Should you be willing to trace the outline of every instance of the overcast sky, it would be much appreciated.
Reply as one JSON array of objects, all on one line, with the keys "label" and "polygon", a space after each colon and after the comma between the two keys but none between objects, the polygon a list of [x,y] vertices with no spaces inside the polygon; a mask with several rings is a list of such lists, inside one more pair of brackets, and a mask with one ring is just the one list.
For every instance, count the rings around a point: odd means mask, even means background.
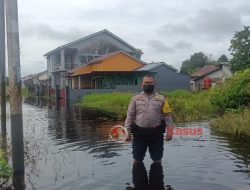
[{"label": "overcast sky", "polygon": [[46,69],[46,60],[43,56],[46,52],[64,44],[100,30],[107,29],[135,47],[141,49],[144,53],[141,60],[149,62],[154,61],[163,61],[179,69],[182,62],[195,52],[202,51],[207,55],[212,54],[212,59],[216,59],[222,54],[229,56],[228,50],[231,39],[236,31],[241,30],[244,25],[250,25],[250,4],[249,0],[146,0],[19,0],[19,17],[21,56],[22,76],[42,71]]}]

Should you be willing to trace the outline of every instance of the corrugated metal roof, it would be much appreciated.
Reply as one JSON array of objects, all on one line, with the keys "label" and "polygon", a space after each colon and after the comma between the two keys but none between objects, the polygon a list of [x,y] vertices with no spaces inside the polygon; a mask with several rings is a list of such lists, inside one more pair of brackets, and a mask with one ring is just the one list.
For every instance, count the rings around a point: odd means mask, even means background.
[{"label": "corrugated metal roof", "polygon": [[108,58],[116,55],[121,53],[131,58],[144,64],[141,60],[134,57],[127,53],[123,51],[115,51],[117,52],[110,53],[101,57],[95,59],[89,62],[88,64],[91,64],[100,62]]},{"label": "corrugated metal roof", "polygon": [[44,56],[47,56],[55,52],[56,51],[72,45],[83,41],[98,35],[104,33],[106,33],[110,35],[114,38],[118,40],[122,43],[126,44],[129,47],[135,51],[137,51],[137,49],[117,36],[111,32],[106,29],[102,30],[98,32],[94,33],[82,38],[66,44],[58,47],[57,48],[46,53]]},{"label": "corrugated metal roof", "polygon": [[155,63],[151,63],[147,64],[144,66],[136,70],[139,71],[149,71],[159,66],[163,65],[168,67],[169,68],[175,70],[173,71],[177,71],[178,70],[174,68],[174,67],[163,62],[159,62]]},{"label": "corrugated metal roof", "polygon": [[206,76],[206,75],[219,69],[220,69],[220,67],[213,65],[208,65],[210,66],[205,66],[199,69],[195,72],[192,74],[192,78],[201,77]]}]

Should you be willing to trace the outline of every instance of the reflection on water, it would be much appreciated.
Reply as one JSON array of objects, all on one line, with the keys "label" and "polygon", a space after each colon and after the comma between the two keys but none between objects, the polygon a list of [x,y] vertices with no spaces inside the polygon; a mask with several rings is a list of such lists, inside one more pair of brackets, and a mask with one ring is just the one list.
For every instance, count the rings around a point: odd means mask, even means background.
[{"label": "reflection on water", "polygon": [[22,101],[26,104],[28,104],[39,108],[43,108],[48,106],[49,104],[49,99],[45,98],[35,97],[25,97],[24,101]]},{"label": "reflection on water", "polygon": [[233,160],[233,162],[236,167],[233,171],[236,172],[241,172],[249,174],[249,178],[250,176],[250,139],[242,139],[238,137],[231,137],[221,133],[221,132],[211,130],[211,135],[215,135],[216,136],[221,135],[221,138],[219,138],[222,145],[220,148],[220,149],[225,150],[229,150],[230,152],[230,154],[225,154],[225,155],[228,159]]},{"label": "reflection on water", "polygon": [[[24,124],[26,156],[26,174],[25,181],[28,189],[81,189],[110,190],[125,189],[132,186],[136,187],[142,185],[156,184],[161,187],[170,183],[174,189],[183,189],[187,190],[202,189],[226,190],[235,189],[249,189],[250,185],[250,174],[249,170],[250,154],[249,143],[240,141],[236,139],[231,138],[210,130],[208,123],[195,123],[181,124],[177,127],[202,127],[203,131],[203,135],[196,138],[174,136],[173,142],[165,142],[164,149],[164,156],[162,162],[162,166],[152,166],[149,156],[147,154],[144,164],[134,169],[132,164],[131,143],[121,143],[113,142],[108,139],[108,133],[111,127],[117,124],[124,124],[124,121],[111,119],[99,111],[87,109],[74,108],[68,109],[64,107],[60,109],[54,104],[48,104],[48,100],[43,100],[29,99],[23,104]],[[149,177],[146,178],[146,174],[145,167],[150,168]]]},{"label": "reflection on water", "polygon": [[119,155],[119,150],[123,148],[123,144],[120,144],[113,142],[108,141],[108,134],[111,127],[117,123],[117,121],[109,120],[105,117],[98,115],[98,112],[91,110],[74,108],[72,109],[68,109],[62,112],[60,111],[55,111],[49,112],[49,118],[48,128],[50,135],[57,143],[57,145],[64,145],[63,149],[64,148],[71,148],[71,150],[80,151],[85,151],[89,150],[88,154],[93,154],[94,157],[103,158],[108,158]]},{"label": "reflection on water", "polygon": [[12,184],[15,190],[25,190],[26,188],[24,176],[14,175],[16,174],[14,174],[12,182]]},{"label": "reflection on water", "polygon": [[144,164],[144,163],[133,164],[133,169],[132,171],[134,188],[132,187],[127,187],[127,190],[168,190],[172,190],[172,187],[169,185],[168,184],[165,188],[164,185],[164,179],[163,168],[161,164],[159,163],[152,163],[150,167],[149,175],[148,176],[146,168]]}]

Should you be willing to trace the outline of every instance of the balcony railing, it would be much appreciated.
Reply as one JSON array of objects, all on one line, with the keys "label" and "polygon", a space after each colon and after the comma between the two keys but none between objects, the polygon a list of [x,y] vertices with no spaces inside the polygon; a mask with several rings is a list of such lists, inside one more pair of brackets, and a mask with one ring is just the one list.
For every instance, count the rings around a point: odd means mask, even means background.
[{"label": "balcony railing", "polygon": [[54,71],[67,70],[71,70],[77,67],[77,64],[67,64],[66,62],[65,67],[64,69],[60,64],[56,64],[54,67]]},{"label": "balcony railing", "polygon": [[71,70],[77,67],[77,64],[66,64],[66,69],[70,69]]}]

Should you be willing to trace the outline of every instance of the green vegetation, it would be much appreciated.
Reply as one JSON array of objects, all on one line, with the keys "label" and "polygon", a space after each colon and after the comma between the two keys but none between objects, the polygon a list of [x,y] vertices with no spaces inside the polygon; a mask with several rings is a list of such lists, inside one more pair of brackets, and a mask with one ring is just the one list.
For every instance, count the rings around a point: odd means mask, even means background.
[{"label": "green vegetation", "polygon": [[221,63],[226,62],[228,62],[228,57],[227,59],[226,55],[222,55],[218,58],[217,62]]},{"label": "green vegetation", "polygon": [[23,97],[25,97],[29,96],[29,93],[28,88],[22,88],[21,92]]},{"label": "green vegetation", "polygon": [[115,92],[113,93],[106,93],[100,94],[94,93],[84,97],[77,103],[77,105],[89,108],[94,108],[98,109],[115,114],[115,115],[125,117],[126,115],[128,105],[130,100],[132,96],[132,93],[125,93]]},{"label": "green vegetation", "polygon": [[172,109],[173,118],[174,122],[183,122],[196,121],[207,120],[212,117],[214,113],[214,109],[211,104],[208,97],[208,91],[204,91],[199,93],[194,93],[184,90],[175,90],[177,91],[169,92],[164,92],[160,93],[162,94],[166,97],[169,102]]},{"label": "green vegetation", "polygon": [[242,72],[238,72],[235,76],[229,79],[221,86],[214,88],[209,91],[210,101],[213,107],[214,107],[215,113],[219,115],[219,117],[211,121],[211,126],[217,129],[230,134],[234,134],[242,136],[246,135],[250,137],[250,111],[249,107],[250,101],[250,69],[246,69],[246,70]]},{"label": "green vegetation", "polygon": [[238,113],[239,112],[230,112],[226,113],[222,116],[212,120],[211,121],[210,123],[212,127],[219,130],[229,134],[234,134],[238,136],[246,136],[250,137],[250,109],[246,109],[242,111]]},{"label": "green vegetation", "polygon": [[[213,113],[213,108],[207,97],[207,92],[196,93],[192,93],[188,91],[184,90],[179,90],[167,93],[162,91],[162,94],[166,96],[172,108],[173,113],[173,117],[175,122],[193,121],[207,120]],[[116,92],[112,93],[96,94],[91,94],[81,99],[77,104],[84,107],[93,108],[103,110],[114,114],[117,116],[125,117],[126,115],[128,105],[130,100],[132,96],[132,93],[127,93]]]},{"label": "green vegetation", "polygon": [[12,176],[13,172],[13,170],[9,165],[7,161],[5,159],[5,155],[1,150],[0,152],[0,178],[3,179],[7,179]]},{"label": "green vegetation", "polygon": [[239,71],[241,71],[245,69],[250,68],[250,28],[249,26],[245,26],[243,30],[235,33],[235,34],[232,40],[231,39],[231,44],[229,49],[233,57],[230,61],[230,63],[234,72]]},{"label": "green vegetation", "polygon": [[[197,93],[190,92],[185,90],[178,90],[171,92],[161,92],[168,100],[172,109],[173,119],[176,123],[180,122],[197,121],[211,120],[211,126],[218,128],[227,132],[249,135],[250,128],[249,123],[249,108],[248,110],[250,99],[250,69],[248,69],[243,72],[239,72],[233,77],[224,82],[223,85],[214,88],[208,91],[204,91]],[[133,93],[128,93],[114,92],[116,93],[91,94],[81,99],[78,103],[79,106],[98,109],[111,113],[117,116],[125,117],[126,115],[128,105]]]},{"label": "green vegetation", "polygon": [[206,57],[203,52],[197,52],[199,53],[194,53],[194,54],[190,56],[190,59],[183,61],[182,64],[180,71],[180,73],[186,74],[190,75],[198,69],[206,65],[207,65],[208,61],[207,55]]},{"label": "green vegetation", "polygon": [[248,106],[248,105],[250,101],[250,69],[245,70],[245,71],[238,73],[233,77],[229,79],[221,86],[214,88],[209,91],[211,104],[212,104],[218,114],[224,114],[226,110],[227,111],[233,109],[243,109]]},{"label": "green vegetation", "polygon": [[214,65],[218,65],[223,62],[228,62],[228,58],[224,55],[222,55],[217,59],[219,60],[211,60],[211,57],[209,61],[208,57],[202,52],[197,52],[199,53],[194,53],[194,54],[190,56],[190,58],[182,62],[182,67],[181,65],[180,73],[188,75],[191,75],[199,69],[205,66]]}]

